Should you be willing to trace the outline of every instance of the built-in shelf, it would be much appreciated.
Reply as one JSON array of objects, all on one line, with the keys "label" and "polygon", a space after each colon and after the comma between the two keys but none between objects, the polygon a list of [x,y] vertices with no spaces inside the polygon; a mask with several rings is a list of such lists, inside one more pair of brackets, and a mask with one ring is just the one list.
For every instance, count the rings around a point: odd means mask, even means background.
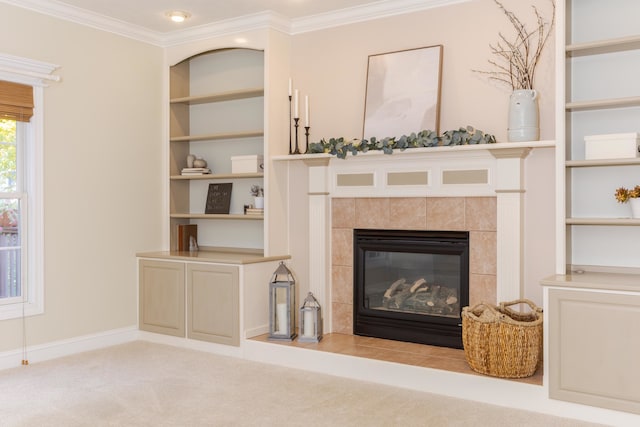
[{"label": "built-in shelf", "polygon": [[640,49],[640,36],[632,36],[628,37],[625,37],[594,41],[590,42],[577,43],[571,44],[566,46],[566,52],[568,56],[584,56],[618,52],[622,51]]},{"label": "built-in shelf", "polygon": [[601,109],[616,108],[640,106],[640,96],[632,96],[634,97],[614,98],[602,99],[596,100],[580,101],[568,102],[565,107],[567,111],[591,110],[596,109]]},{"label": "built-in shelf", "polygon": [[586,225],[599,226],[597,225],[606,226],[640,226],[640,219],[628,218],[568,218],[565,220],[567,225]]},{"label": "built-in shelf", "polygon": [[596,167],[619,166],[629,166],[640,165],[640,158],[621,158],[621,159],[579,160],[572,160],[566,161],[566,166],[574,168],[583,167]]},{"label": "built-in shelf", "polygon": [[233,214],[202,214],[178,213],[174,213],[169,216],[175,219],[205,219],[228,220],[261,220],[265,219],[263,215],[255,215]]},{"label": "built-in shelf", "polygon": [[248,88],[250,89],[237,90],[217,93],[213,94],[196,96],[192,96],[176,98],[170,100],[170,104],[178,104],[193,105],[217,102],[236,100],[259,97],[264,95],[264,88]]},{"label": "built-in shelf", "polygon": [[221,133],[201,135],[191,135],[175,137],[170,137],[170,142],[185,142],[208,141],[220,140],[237,139],[245,138],[260,137],[264,136],[264,132],[261,130],[255,130],[257,131],[235,132]]},{"label": "built-in shelf", "polygon": [[214,174],[192,175],[173,175],[169,178],[172,180],[206,180],[229,179],[238,179],[261,178],[265,177],[263,173],[245,173],[241,174]]}]

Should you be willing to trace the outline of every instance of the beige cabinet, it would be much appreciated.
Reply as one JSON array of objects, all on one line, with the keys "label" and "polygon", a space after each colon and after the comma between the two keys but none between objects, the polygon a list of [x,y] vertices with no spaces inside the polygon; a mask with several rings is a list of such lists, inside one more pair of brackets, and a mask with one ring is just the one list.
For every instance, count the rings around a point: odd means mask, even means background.
[{"label": "beige cabinet", "polygon": [[574,275],[558,276],[545,280],[544,284],[549,286],[547,311],[549,328],[548,338],[549,394],[551,398],[628,412],[640,413],[640,371],[637,367],[640,342],[634,331],[640,320],[640,293],[637,288],[637,276],[630,274],[584,273]]},{"label": "beige cabinet", "polygon": [[139,266],[139,279],[140,305],[139,326],[141,330],[177,336],[223,344],[238,346],[240,337],[239,320],[239,268],[235,266],[152,260],[141,259]]},{"label": "beige cabinet", "polygon": [[240,341],[239,330],[239,267],[210,264],[200,264],[190,263],[186,265],[187,288],[187,337],[222,344],[238,346]]},{"label": "beige cabinet", "polygon": [[153,260],[140,260],[139,265],[139,328],[146,331],[184,337],[185,333],[185,264]]},{"label": "beige cabinet", "polygon": [[139,326],[141,330],[226,345],[239,347],[243,338],[250,338],[267,333],[269,326],[269,300],[268,296],[269,282],[280,262],[286,260],[289,256],[264,257],[260,252],[205,251],[189,254],[166,251],[138,253],[139,273]]}]

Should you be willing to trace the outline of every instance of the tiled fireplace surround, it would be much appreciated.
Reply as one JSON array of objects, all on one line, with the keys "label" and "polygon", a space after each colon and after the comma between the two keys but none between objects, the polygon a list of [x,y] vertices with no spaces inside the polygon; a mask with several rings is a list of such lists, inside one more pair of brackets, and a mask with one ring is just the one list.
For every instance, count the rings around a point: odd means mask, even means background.
[{"label": "tiled fireplace surround", "polygon": [[353,228],[380,229],[460,230],[470,232],[470,305],[483,301],[493,302],[514,300],[523,296],[523,278],[524,204],[526,193],[524,178],[525,160],[532,149],[553,146],[549,140],[531,143],[504,143],[422,149],[418,148],[386,155],[378,152],[341,159],[328,155],[283,156],[280,160],[303,160],[306,171],[309,220],[309,270],[309,287],[323,307],[324,328],[326,332],[353,334]]},{"label": "tiled fireplace surround", "polygon": [[470,275],[469,279],[470,305],[483,301],[496,301],[496,197],[432,197],[392,198],[332,198],[331,203],[331,289],[332,331],[345,334],[353,334],[353,228],[376,229],[441,230],[470,231]]}]

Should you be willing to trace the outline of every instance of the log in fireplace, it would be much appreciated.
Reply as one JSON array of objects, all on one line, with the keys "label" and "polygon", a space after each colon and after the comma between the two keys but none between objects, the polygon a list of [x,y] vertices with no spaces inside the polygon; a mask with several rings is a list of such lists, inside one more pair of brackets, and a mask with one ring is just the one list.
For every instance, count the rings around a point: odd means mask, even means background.
[{"label": "log in fireplace", "polygon": [[469,303],[469,233],[464,231],[384,230],[354,229],[354,335],[360,335],[457,348],[462,348],[461,309]]}]

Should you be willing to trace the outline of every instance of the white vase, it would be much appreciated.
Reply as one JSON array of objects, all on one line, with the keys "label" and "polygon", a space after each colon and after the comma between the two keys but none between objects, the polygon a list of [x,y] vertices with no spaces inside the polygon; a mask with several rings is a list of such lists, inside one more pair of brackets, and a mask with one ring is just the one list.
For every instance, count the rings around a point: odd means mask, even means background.
[{"label": "white vase", "polygon": [[538,95],[536,90],[527,90],[523,89],[513,91],[510,97],[509,111],[508,140],[512,142],[531,141],[535,141],[539,139],[539,116],[537,100]]},{"label": "white vase", "polygon": [[640,198],[630,198],[629,201],[631,208],[631,214],[632,218],[640,218]]},{"label": "white vase", "polygon": [[255,208],[260,209],[264,209],[264,197],[260,196],[256,197],[254,197],[254,204]]}]

